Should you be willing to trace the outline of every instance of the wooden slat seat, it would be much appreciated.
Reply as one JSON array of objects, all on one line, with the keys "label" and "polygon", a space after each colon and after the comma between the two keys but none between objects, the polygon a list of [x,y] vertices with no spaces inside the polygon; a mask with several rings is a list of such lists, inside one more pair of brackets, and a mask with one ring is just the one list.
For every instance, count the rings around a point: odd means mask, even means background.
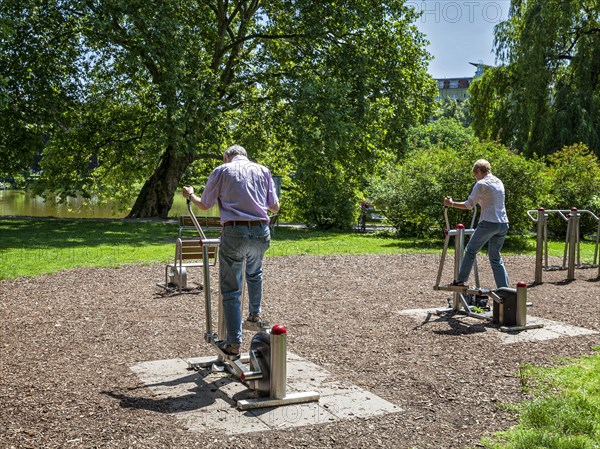
[{"label": "wooden slat seat", "polygon": [[[216,231],[222,228],[220,221],[220,217],[214,216],[195,216],[199,224],[203,230],[208,231]],[[182,237],[182,233],[189,230],[194,232],[196,229],[192,221],[192,218],[188,215],[183,215],[178,217],[179,221],[179,237]]]},{"label": "wooden slat seat", "polygon": [[[180,292],[184,283],[184,268],[191,268],[204,267],[202,239],[184,239],[178,238],[176,244],[176,250],[173,262],[167,262],[165,269],[165,285],[169,286],[169,277],[171,276],[177,285]],[[218,245],[210,245],[208,248],[209,263],[212,267],[216,265],[218,254]],[[187,269],[186,274],[187,279]]]}]

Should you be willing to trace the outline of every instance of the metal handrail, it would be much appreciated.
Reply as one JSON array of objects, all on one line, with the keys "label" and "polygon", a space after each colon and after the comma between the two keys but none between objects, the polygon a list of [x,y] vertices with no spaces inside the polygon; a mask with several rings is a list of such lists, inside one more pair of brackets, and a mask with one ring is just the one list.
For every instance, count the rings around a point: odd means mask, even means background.
[{"label": "metal handrail", "polygon": [[206,236],[201,227],[195,215],[192,211],[191,206],[191,201],[189,195],[186,202],[186,203],[189,215],[192,221],[202,240],[206,240]]},{"label": "metal handrail", "polygon": [[[544,213],[557,213],[566,221],[568,221],[568,216],[573,210],[549,210],[543,209]],[[600,216],[598,216],[591,211],[587,210],[577,210],[577,213],[582,214],[588,214],[592,216],[595,221],[600,221]],[[535,222],[539,221],[537,215],[539,210],[528,210],[527,215]]]},{"label": "metal handrail", "polygon": [[[446,226],[446,231],[448,231],[452,228],[450,228],[448,213],[448,207],[444,207],[444,215]],[[471,222],[470,229],[474,229],[475,220],[477,216],[477,206],[473,206],[473,214]]]}]

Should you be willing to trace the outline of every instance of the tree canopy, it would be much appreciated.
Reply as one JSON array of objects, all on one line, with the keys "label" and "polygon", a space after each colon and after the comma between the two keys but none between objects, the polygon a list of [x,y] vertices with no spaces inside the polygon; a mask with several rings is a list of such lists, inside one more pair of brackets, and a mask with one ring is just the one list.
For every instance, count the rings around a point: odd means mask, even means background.
[{"label": "tree canopy", "polygon": [[[400,0],[326,0],[318,2],[311,0],[177,0],[3,0],[0,11],[2,48],[0,60],[0,123],[2,127],[0,171],[10,171],[30,163],[33,153],[41,152],[42,176],[36,188],[63,196],[100,194],[119,199],[136,198],[130,217],[167,216],[176,187],[191,176],[190,169],[205,160],[204,171],[216,165],[225,146],[235,142],[245,145],[254,159],[272,164],[271,169],[289,171],[290,198],[307,205],[322,203],[323,191],[334,194],[336,207],[346,207],[353,199],[354,190],[383,160],[397,157],[402,151],[408,128],[428,117],[436,87],[426,71],[428,57],[424,39],[413,24],[415,13]],[[301,215],[314,222],[333,211],[305,207]]]},{"label": "tree canopy", "polygon": [[471,89],[471,103],[474,129],[479,138],[496,139],[528,155],[546,155],[572,143],[583,142],[600,156],[600,11],[596,0],[511,0],[510,17],[496,28],[495,47],[500,66],[487,69],[481,78],[473,83]]}]

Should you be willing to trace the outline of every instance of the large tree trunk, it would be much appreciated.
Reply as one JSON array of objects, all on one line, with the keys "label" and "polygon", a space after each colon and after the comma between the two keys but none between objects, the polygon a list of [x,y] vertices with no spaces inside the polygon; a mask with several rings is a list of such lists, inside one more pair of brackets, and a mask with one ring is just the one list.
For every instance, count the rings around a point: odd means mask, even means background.
[{"label": "large tree trunk", "polygon": [[167,218],[169,210],[171,209],[174,195],[183,174],[189,165],[193,160],[193,156],[189,155],[178,155],[174,154],[173,148],[169,147],[164,154],[158,167],[151,177],[147,180],[140,192],[127,218],[147,218],[154,217]]}]

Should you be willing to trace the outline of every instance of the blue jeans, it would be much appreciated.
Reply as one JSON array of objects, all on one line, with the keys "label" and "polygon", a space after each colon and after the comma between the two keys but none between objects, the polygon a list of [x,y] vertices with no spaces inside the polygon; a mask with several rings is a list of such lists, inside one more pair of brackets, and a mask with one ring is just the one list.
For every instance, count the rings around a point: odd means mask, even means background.
[{"label": "blue jeans", "polygon": [[488,243],[488,255],[491,267],[497,288],[508,287],[508,275],[500,253],[508,231],[509,227],[508,223],[497,223],[485,221],[481,221],[476,228],[466,247],[464,257],[461,264],[458,276],[457,281],[467,283],[478,252]]},{"label": "blue jeans", "polygon": [[269,228],[267,224],[249,227],[245,226],[224,226],[222,232],[219,250],[220,287],[223,307],[225,325],[227,333],[225,343],[229,344],[242,342],[242,316],[241,303],[243,264],[245,258],[246,264],[246,279],[249,301],[249,313],[256,314],[261,312],[263,270],[262,269],[262,261],[265,253],[270,245],[270,233]]}]

